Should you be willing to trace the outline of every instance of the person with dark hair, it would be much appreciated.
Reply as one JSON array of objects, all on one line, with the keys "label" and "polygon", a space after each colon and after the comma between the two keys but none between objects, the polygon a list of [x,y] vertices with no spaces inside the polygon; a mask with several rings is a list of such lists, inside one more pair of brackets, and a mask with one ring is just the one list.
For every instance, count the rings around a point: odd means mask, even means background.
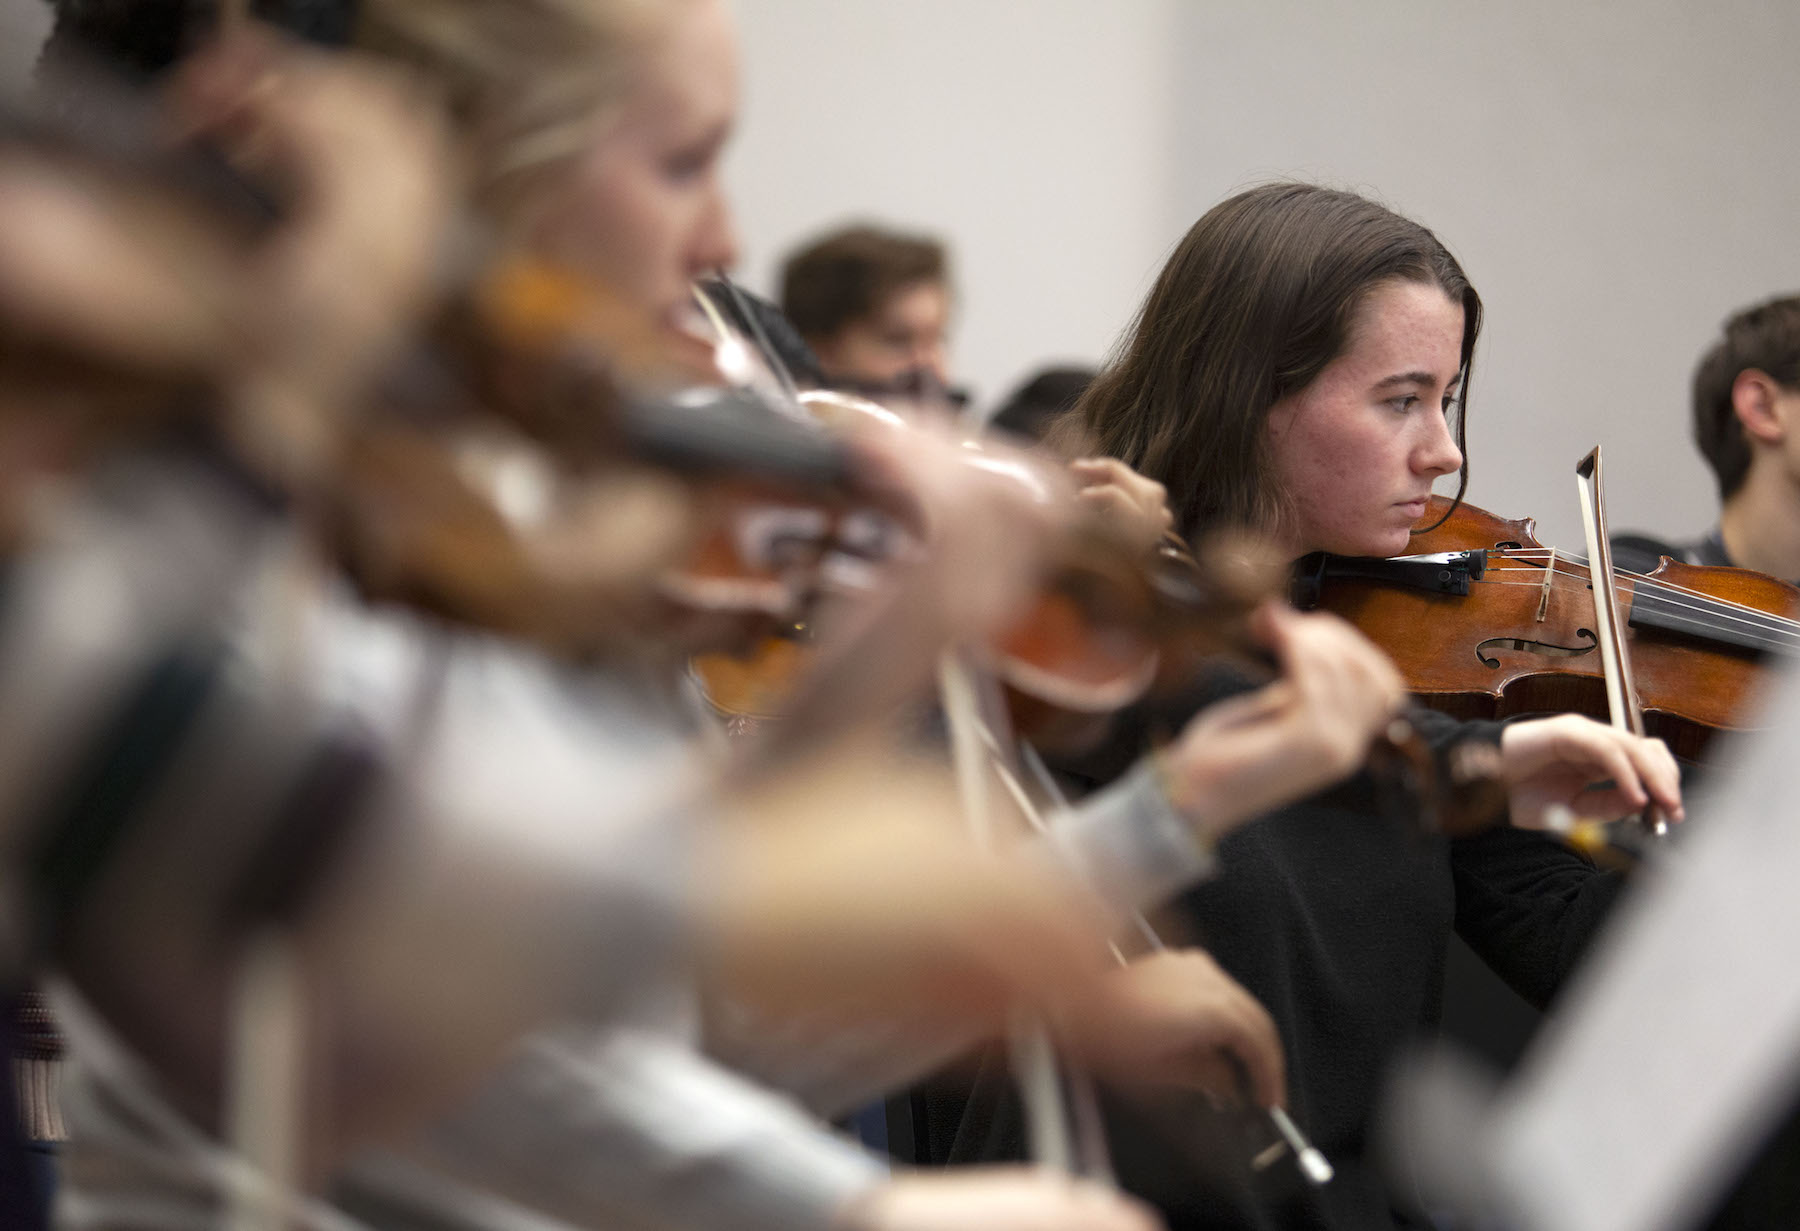
[{"label": "person with dark hair", "polygon": [[[1291,561],[1316,551],[1385,556],[1404,553],[1436,480],[1466,473],[1461,421],[1482,314],[1482,302],[1458,262],[1429,230],[1363,197],[1294,182],[1247,190],[1213,208],[1192,227],[1165,266],[1120,348],[1057,435],[1114,458],[1166,487],[1177,530],[1198,544],[1223,531],[1258,535]],[[1179,900],[1176,923],[1271,1010],[1286,1044],[1292,1113],[1338,1170],[1330,1185],[1278,1194],[1263,1208],[1212,1190],[1164,1151],[1148,1119],[1114,1109],[1120,1177],[1161,1206],[1172,1228],[1239,1226],[1385,1231],[1411,1223],[1370,1159],[1381,1082],[1402,1049],[1438,1020],[1448,941],[1455,929],[1525,997],[1542,1006],[1574,964],[1621,883],[1544,835],[1513,826],[1459,841],[1410,832],[1385,809],[1383,789],[1368,775],[1275,813],[1220,843],[1221,875]],[[1539,825],[1546,805],[1580,796],[1583,812],[1621,814],[1651,799],[1679,814],[1679,773],[1665,747],[1572,715],[1499,726],[1416,712],[1412,721],[1429,742],[1482,737],[1494,743],[1515,826]],[[1243,681],[1219,669],[1165,708],[1128,715],[1111,747],[1059,766],[1081,787],[1106,783],[1147,735],[1241,692]],[[980,1154],[1009,1137],[1004,1109],[977,1103],[949,1157]]]},{"label": "person with dark hair", "polygon": [[780,299],[782,311],[819,358],[829,385],[879,398],[895,396],[960,405],[967,399],[950,385],[947,338],[953,304],[948,255],[938,240],[859,224],[827,235],[790,254],[782,268]]},{"label": "person with dark hair", "polygon": [[[1079,490],[1079,498],[1091,508],[1103,512],[1124,541],[1140,541],[1148,548],[1172,534],[1173,519],[1163,485],[1134,471],[1116,458],[1101,456],[1066,456],[1068,471]],[[986,426],[1001,435],[1051,447],[1081,443],[1059,428],[1099,373],[1090,367],[1046,367],[1025,381],[991,414]],[[1185,551],[1185,547],[1176,542],[1176,550]]]},{"label": "person with dark hair", "polygon": [[[1393,555],[1402,551],[1437,478],[1454,472],[1467,485],[1462,418],[1483,305],[1459,265],[1429,231],[1360,197],[1299,184],[1278,184],[1239,195],[1212,209],[1191,229],[1149,294],[1120,360],[1102,374],[1075,412],[1099,449],[1166,483],[1180,532],[1195,542],[1217,528],[1273,533],[1288,546],[1358,555]],[[1365,397],[1355,421],[1323,400],[1347,400],[1347,362],[1360,341],[1398,351],[1429,325],[1447,346],[1434,370],[1398,369],[1378,399]],[[1381,448],[1386,434],[1411,447],[1378,471],[1341,447]],[[1308,447],[1330,445],[1335,455],[1331,484],[1299,483],[1298,469],[1321,458]],[[1354,428],[1362,434],[1327,442],[1319,431]],[[1379,484],[1393,489],[1384,502],[1373,489]],[[1376,422],[1378,409],[1391,411],[1391,423]],[[1393,339],[1374,330],[1392,322]]]},{"label": "person with dark hair", "polygon": [[1641,534],[1618,535],[1613,538],[1614,565],[1635,572],[1653,572],[1663,555],[1690,564],[1744,567],[1788,580],[1800,579],[1800,296],[1785,296],[1742,309],[1724,323],[1721,335],[1700,360],[1692,380],[1693,437],[1715,476],[1722,504],[1718,526],[1696,541],[1676,543]]},{"label": "person with dark hair", "polygon": [[995,410],[987,422],[991,429],[1035,442],[1043,440],[1057,420],[1070,411],[1091,385],[1097,375],[1096,370],[1088,367],[1058,366],[1041,369],[1021,383]]}]

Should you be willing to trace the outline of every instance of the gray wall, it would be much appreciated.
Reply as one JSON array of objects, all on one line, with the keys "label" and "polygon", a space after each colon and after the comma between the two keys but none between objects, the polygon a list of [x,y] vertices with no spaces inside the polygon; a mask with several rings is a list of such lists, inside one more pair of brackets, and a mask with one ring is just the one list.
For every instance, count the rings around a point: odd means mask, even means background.
[{"label": "gray wall", "polygon": [[780,252],[819,225],[859,214],[936,228],[956,244],[964,304],[956,343],[962,370],[990,397],[1043,358],[1103,356],[1163,253],[1192,219],[1234,188],[1294,174],[1369,191],[1432,226],[1461,257],[1490,308],[1472,399],[1473,499],[1509,516],[1536,515],[1548,541],[1579,543],[1571,474],[1577,456],[1596,441],[1606,446],[1612,522],[1682,535],[1712,519],[1712,482],[1687,443],[1685,387],[1693,361],[1729,309],[1775,292],[1800,290],[1800,168],[1792,131],[1800,110],[1800,6],[1789,0],[1641,0],[1609,3],[1269,0],[1243,4],[1142,0],[739,0],[747,47],[747,109],[732,168],[753,282],[765,280]]},{"label": "gray wall", "polygon": [[[1472,400],[1473,499],[1509,516],[1536,515],[1549,542],[1580,540],[1569,475],[1576,456],[1596,441],[1606,446],[1613,522],[1682,535],[1712,519],[1712,484],[1686,441],[1686,382],[1694,360],[1728,310],[1771,293],[1800,290],[1800,167],[1792,132],[1800,110],[1800,5],[1788,0],[1511,0],[1496,5],[1448,0],[1217,0],[738,0],[746,51],[745,117],[729,163],[752,285],[767,289],[778,256],[817,228],[857,217],[938,230],[954,244],[962,296],[956,339],[960,370],[990,400],[1042,361],[1103,358],[1169,247],[1196,215],[1238,186],[1293,174],[1369,191],[1434,227],[1462,259],[1490,307]],[[18,80],[47,21],[41,0],[0,0],[0,82]]]},{"label": "gray wall", "polygon": [[1171,43],[1178,33],[1174,5],[1126,0],[739,0],[747,56],[744,119],[728,168],[746,242],[748,279],[766,289],[785,250],[822,227],[860,217],[939,232],[953,242],[962,306],[955,344],[960,368],[983,395],[997,396],[1024,371],[1050,358],[1096,359],[1120,328],[1181,227],[1176,159],[1180,90]]},{"label": "gray wall", "polygon": [[0,90],[14,90],[20,88],[27,79],[38,48],[49,29],[51,20],[49,5],[42,0],[0,0]]}]

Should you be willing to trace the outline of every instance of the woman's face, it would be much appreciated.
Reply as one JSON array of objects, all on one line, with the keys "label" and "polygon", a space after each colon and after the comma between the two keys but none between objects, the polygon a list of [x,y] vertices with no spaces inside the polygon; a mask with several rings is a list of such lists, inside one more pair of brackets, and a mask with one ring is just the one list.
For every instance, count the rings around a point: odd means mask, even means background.
[{"label": "woman's face", "polygon": [[1451,434],[1447,415],[1457,397],[1465,310],[1438,286],[1393,280],[1370,290],[1358,310],[1345,349],[1307,387],[1275,404],[1265,424],[1277,482],[1286,496],[1292,524],[1281,528],[1281,542],[1295,556],[1322,550],[1346,555],[1391,556],[1406,552],[1411,528],[1422,516],[1435,479],[1459,469],[1462,458]]},{"label": "woman's face", "polygon": [[730,266],[736,259],[736,239],[720,176],[721,155],[737,112],[737,40],[727,9],[719,0],[669,0],[659,28],[652,33],[629,90],[572,169],[551,191],[535,222],[534,240],[548,256],[591,275],[635,305],[671,325],[687,309],[690,281],[706,271]]}]

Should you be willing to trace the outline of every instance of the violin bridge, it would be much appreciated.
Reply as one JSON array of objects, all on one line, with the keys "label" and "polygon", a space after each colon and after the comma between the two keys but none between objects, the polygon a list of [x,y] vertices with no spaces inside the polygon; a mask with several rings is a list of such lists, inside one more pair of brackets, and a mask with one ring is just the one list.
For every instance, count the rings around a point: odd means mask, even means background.
[{"label": "violin bridge", "polygon": [[1540,599],[1535,616],[1536,622],[1544,622],[1547,616],[1547,612],[1552,592],[1552,584],[1556,573],[1557,549],[1553,546],[1550,550],[1540,592]]}]

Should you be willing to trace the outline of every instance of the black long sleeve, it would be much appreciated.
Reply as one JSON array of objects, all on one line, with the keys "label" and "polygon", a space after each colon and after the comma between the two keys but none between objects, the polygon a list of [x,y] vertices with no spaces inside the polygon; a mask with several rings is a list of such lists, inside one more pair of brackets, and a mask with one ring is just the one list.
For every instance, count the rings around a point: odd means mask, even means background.
[{"label": "black long sleeve", "polygon": [[[1244,1183],[1243,1172],[1219,1161],[1195,1162],[1196,1131],[1171,1134],[1176,1105],[1151,1110],[1109,1107],[1116,1166],[1125,1184],[1157,1204],[1172,1230],[1277,1227],[1284,1231],[1389,1231],[1408,1225],[1368,1155],[1375,1112],[1390,1068],[1410,1042],[1435,1030],[1440,1015],[1446,947],[1454,927],[1523,992],[1541,1004],[1571,969],[1617,892],[1618,883],[1541,835],[1503,831],[1454,843],[1419,831],[1384,808],[1391,792],[1367,774],[1242,827],[1220,843],[1218,875],[1181,897],[1160,921],[1171,944],[1198,943],[1268,1008],[1284,1040],[1291,1112],[1338,1169],[1337,1179],[1321,1190]],[[938,1161],[1003,1157],[1018,1145],[1019,1122],[992,1063],[966,1103],[929,1100]],[[1061,768],[1083,786],[1103,784],[1141,750],[1146,733],[1173,733],[1197,709],[1246,685],[1216,678],[1176,706],[1124,715],[1112,744]],[[1462,740],[1498,740],[1500,728],[1417,711],[1412,720],[1422,739],[1439,754]],[[1202,1153],[1233,1149],[1230,1134],[1214,1133]]]},{"label": "black long sleeve", "polygon": [[1471,948],[1523,998],[1544,1009],[1582,956],[1625,883],[1618,873],[1600,871],[1586,858],[1546,835],[1505,827],[1451,843],[1456,929]]}]

